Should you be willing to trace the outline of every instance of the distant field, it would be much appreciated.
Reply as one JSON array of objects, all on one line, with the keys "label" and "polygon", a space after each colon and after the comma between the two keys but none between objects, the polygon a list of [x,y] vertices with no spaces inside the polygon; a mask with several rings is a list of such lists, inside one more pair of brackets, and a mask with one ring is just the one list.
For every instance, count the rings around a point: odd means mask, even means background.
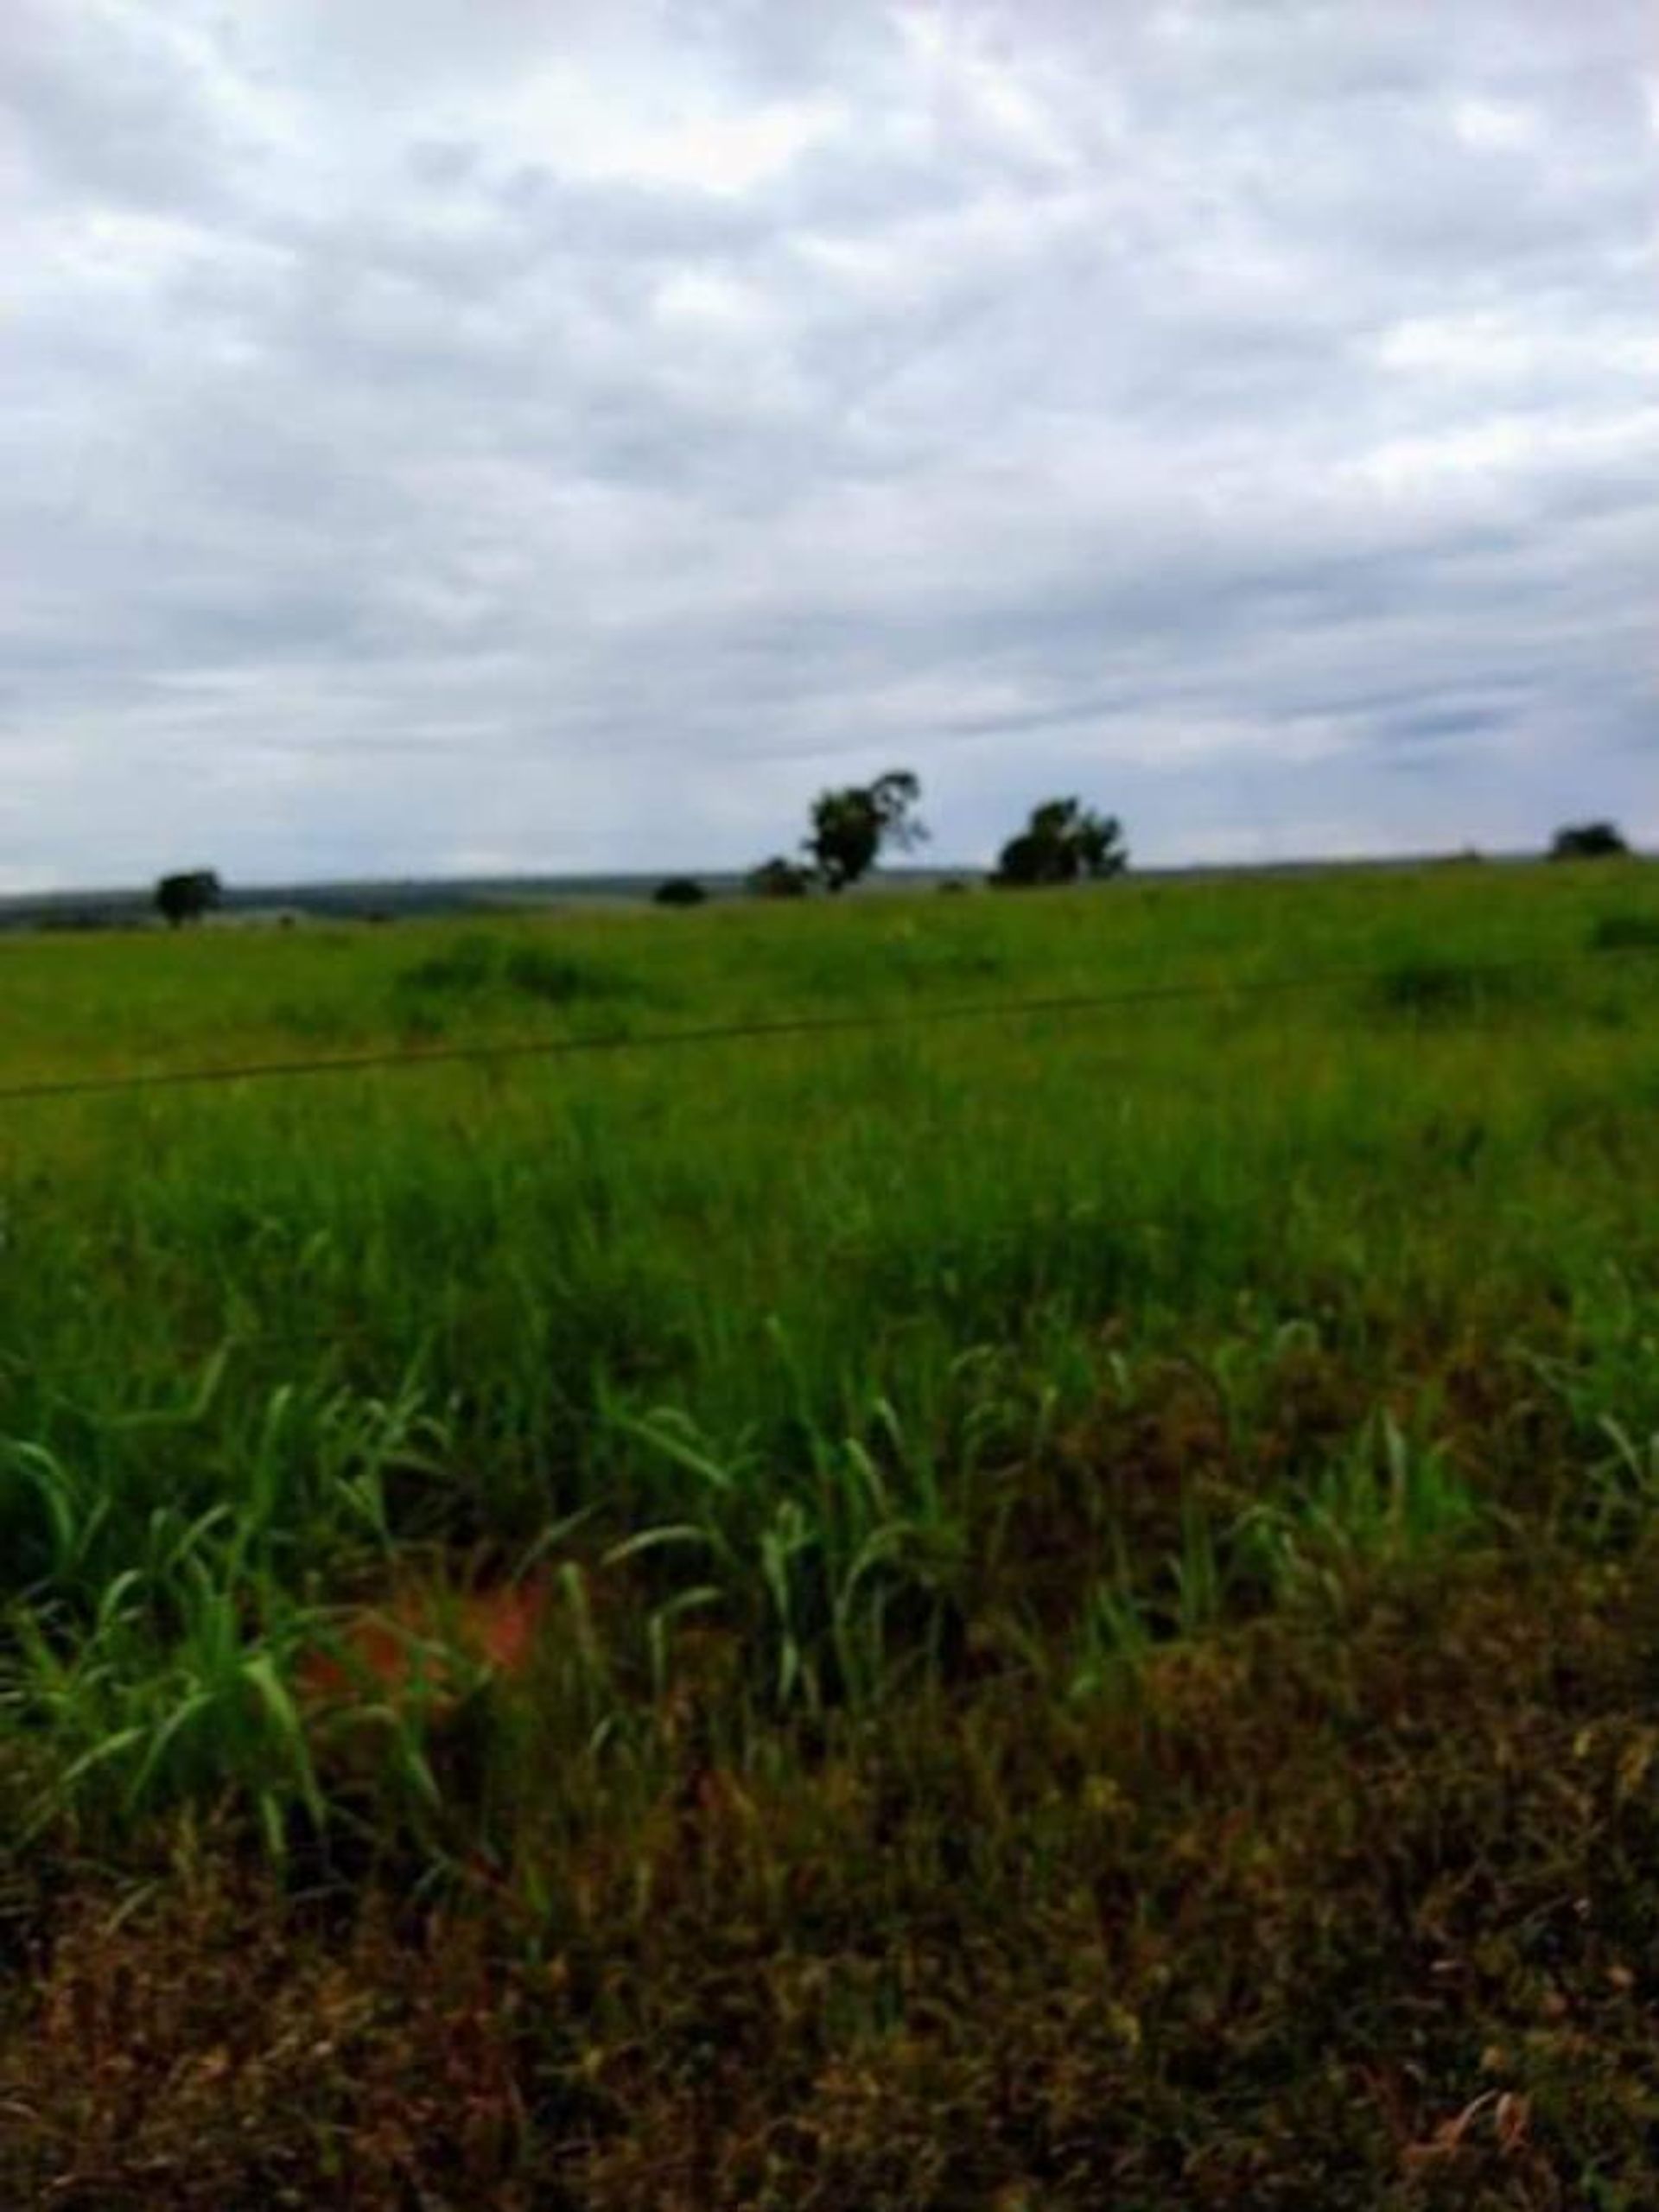
[{"label": "distant field", "polygon": [[[219,928],[251,923],[435,919],[461,915],[503,916],[529,911],[589,910],[650,905],[664,876],[659,872],[618,875],[452,877],[346,880],[293,884],[226,884],[211,926]],[[150,887],[0,895],[0,933],[29,931],[65,933],[163,927]],[[959,874],[970,879],[981,871],[907,868],[867,879],[857,895],[906,895]],[[742,873],[704,870],[696,879],[711,899],[747,896]]]},{"label": "distant field", "polygon": [[[1659,868],[1625,863],[1122,884],[1077,894],[1003,894],[0,942],[0,1084],[548,1038],[625,1038],[804,1017],[880,1025],[805,1035],[7,1104],[0,1131],[0,2201],[68,2205],[1054,2206],[1647,2203],[1659,1939]],[[1070,995],[1127,1002],[984,1019],[975,1007]]]}]

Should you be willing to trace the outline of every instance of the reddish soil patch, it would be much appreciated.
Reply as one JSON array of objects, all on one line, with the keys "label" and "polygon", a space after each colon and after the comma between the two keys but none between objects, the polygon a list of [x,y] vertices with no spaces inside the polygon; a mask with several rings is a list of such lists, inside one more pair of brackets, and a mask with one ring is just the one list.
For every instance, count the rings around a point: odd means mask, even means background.
[{"label": "reddish soil patch", "polygon": [[410,1583],[349,1615],[331,1646],[309,1650],[298,1670],[298,1687],[302,1700],[315,1706],[347,1700],[368,1689],[397,1699],[418,1695],[442,1707],[454,1701],[481,1668],[490,1674],[520,1676],[531,1663],[549,1600],[546,1582],[540,1579],[460,1592]]}]

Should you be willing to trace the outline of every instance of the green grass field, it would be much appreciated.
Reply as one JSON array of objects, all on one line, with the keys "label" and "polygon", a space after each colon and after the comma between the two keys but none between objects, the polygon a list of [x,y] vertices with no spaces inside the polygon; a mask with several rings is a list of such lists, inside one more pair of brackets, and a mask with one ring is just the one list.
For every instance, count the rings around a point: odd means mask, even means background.
[{"label": "green grass field", "polygon": [[[58,2206],[988,2207],[1645,2205],[1659,2149],[1659,871],[1637,863],[1367,874],[459,924],[26,939],[0,944],[0,1083],[821,1018],[828,1033],[10,1103],[0,1146],[0,2200]],[[1121,994],[1126,1003],[986,1018],[951,1008]],[[479,1620],[531,1624],[493,1664]]]}]

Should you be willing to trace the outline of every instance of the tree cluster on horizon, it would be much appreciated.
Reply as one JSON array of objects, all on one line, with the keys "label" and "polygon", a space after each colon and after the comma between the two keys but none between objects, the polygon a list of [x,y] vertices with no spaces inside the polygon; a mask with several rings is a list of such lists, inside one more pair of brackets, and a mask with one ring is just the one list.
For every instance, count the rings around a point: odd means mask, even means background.
[{"label": "tree cluster on horizon", "polygon": [[[910,851],[930,836],[916,811],[922,789],[914,772],[896,768],[869,782],[825,790],[812,802],[800,858],[775,854],[749,872],[744,882],[753,896],[801,899],[819,887],[836,895],[865,878],[888,849]],[[1033,807],[1026,825],[1003,844],[988,880],[997,888],[1041,887],[1109,880],[1127,871],[1130,857],[1118,817],[1098,813],[1072,796],[1048,799]],[[214,869],[200,868],[164,874],[155,885],[151,903],[170,928],[200,920],[223,901],[223,886]],[[1546,855],[1554,861],[1629,857],[1633,849],[1614,821],[1598,819],[1563,826],[1554,833]],[[668,878],[652,895],[664,906],[694,906],[708,896],[702,883],[690,876]]]},{"label": "tree cluster on horizon", "polygon": [[[750,872],[746,885],[755,896],[802,898],[817,884],[836,895],[868,874],[887,849],[912,849],[930,835],[915,811],[920,795],[919,779],[910,770],[893,770],[868,784],[825,790],[812,802],[801,861],[774,855]],[[1024,887],[1105,879],[1123,872],[1129,858],[1117,817],[1097,814],[1073,797],[1047,800],[1033,809],[1026,827],[1004,844],[990,880],[1001,887]]]}]

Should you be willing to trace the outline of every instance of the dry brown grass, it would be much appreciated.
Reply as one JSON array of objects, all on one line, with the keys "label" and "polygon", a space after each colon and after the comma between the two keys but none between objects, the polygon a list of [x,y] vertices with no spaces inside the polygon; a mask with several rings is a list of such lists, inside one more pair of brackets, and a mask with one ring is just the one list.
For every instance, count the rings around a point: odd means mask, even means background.
[{"label": "dry brown grass", "polygon": [[689,1764],[624,1846],[590,1833],[544,1870],[557,1891],[539,1950],[487,1899],[421,1912],[381,1888],[336,1922],[197,1839],[137,1903],[76,1883],[39,1926],[33,1993],[13,2007],[0,2057],[9,2202],[121,2212],[127,2207],[563,2205],[599,2208],[1154,2206],[1560,2206],[1643,2202],[1656,2123],[1650,2041],[1659,1991],[1659,1734],[1648,1717],[1659,1576],[1581,1565],[1528,1573],[1515,1560],[1374,1594],[1343,1641],[1279,1618],[1157,1658],[1135,1700],[1066,1717],[984,1681],[958,1707],[914,1713],[768,1777]]}]

